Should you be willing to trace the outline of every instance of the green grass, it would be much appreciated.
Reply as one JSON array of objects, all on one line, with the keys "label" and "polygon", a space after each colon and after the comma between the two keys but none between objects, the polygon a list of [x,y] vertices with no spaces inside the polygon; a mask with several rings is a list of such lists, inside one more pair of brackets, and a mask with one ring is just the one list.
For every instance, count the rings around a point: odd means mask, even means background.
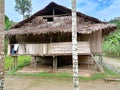
[{"label": "green grass", "polygon": [[[15,72],[12,73],[9,73],[9,75],[22,76],[29,76],[40,77],[44,77],[53,78],[51,77],[56,78],[69,78],[73,76],[67,73],[52,73],[46,72],[42,72],[31,74],[27,74],[23,73],[15,74]],[[14,74],[13,75],[13,73],[14,73]]]},{"label": "green grass", "polygon": [[107,76],[103,73],[97,73],[95,74],[90,77],[80,77],[80,80],[85,81],[95,80],[105,78]]},{"label": "green grass", "polygon": [[[68,73],[63,72],[65,73],[57,73],[45,72],[41,72],[32,74],[31,72],[31,74],[21,73],[16,73],[14,72],[18,69],[14,70],[12,70],[7,73],[7,75],[17,76],[21,76],[34,77],[38,77],[42,78],[40,77],[44,78],[42,77],[47,78],[71,78],[72,80],[72,75]],[[107,78],[111,78],[109,77],[114,78],[120,78],[120,74],[118,74],[109,69],[105,68],[104,71],[105,69],[105,73],[97,73],[89,77],[80,77],[78,78],[82,81],[88,81],[102,79]]]},{"label": "green grass", "polygon": [[[18,68],[20,68],[26,66],[30,64],[30,60],[31,60],[30,56],[18,56]],[[4,69],[7,70],[12,69],[13,63],[13,58],[10,56],[6,56],[5,58],[4,67],[5,65]]]},{"label": "green grass", "polygon": [[90,77],[80,77],[80,80],[86,81],[93,80],[101,79],[108,78],[120,78],[120,74],[116,73],[109,69],[108,68],[104,68],[104,71],[106,72],[102,73],[97,73],[93,75]]},{"label": "green grass", "polygon": [[4,65],[4,69],[7,70],[10,68],[12,68],[12,66],[13,58],[9,56],[6,56],[5,59]]},{"label": "green grass", "polygon": [[[72,75],[68,73],[63,72],[65,73],[59,73],[45,72],[41,72],[32,74],[31,72],[31,74],[21,73],[15,73],[15,72],[25,66],[30,64],[30,60],[31,60],[30,56],[19,56],[18,59],[18,68],[17,69],[13,69],[9,71],[6,73],[7,75],[18,76],[25,76],[40,77],[46,77],[50,78],[48,77],[53,78],[72,78]],[[106,78],[110,77],[115,78],[120,78],[120,74],[118,74],[109,69],[105,68],[104,71],[105,69],[105,73],[97,73],[93,75],[90,77],[79,77],[79,79],[85,81],[94,80]],[[13,58],[9,56],[5,57],[5,70],[7,70],[12,67],[12,64]]]}]

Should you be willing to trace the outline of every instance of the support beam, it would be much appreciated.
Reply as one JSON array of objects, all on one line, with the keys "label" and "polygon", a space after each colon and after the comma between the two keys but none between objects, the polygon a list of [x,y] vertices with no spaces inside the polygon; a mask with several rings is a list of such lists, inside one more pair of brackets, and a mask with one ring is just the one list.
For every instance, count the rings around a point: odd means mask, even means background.
[{"label": "support beam", "polygon": [[53,72],[56,72],[57,70],[57,56],[53,56]]}]

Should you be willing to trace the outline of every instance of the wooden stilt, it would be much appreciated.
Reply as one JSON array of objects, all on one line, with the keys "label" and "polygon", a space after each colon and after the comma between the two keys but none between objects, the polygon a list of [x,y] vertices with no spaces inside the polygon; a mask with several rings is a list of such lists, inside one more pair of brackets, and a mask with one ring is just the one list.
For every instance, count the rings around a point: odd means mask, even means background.
[{"label": "wooden stilt", "polygon": [[37,64],[36,59],[36,55],[34,58],[34,70],[36,70]]},{"label": "wooden stilt", "polygon": [[102,55],[99,55],[99,61],[101,66],[103,66],[103,62]]},{"label": "wooden stilt", "polygon": [[18,67],[18,56],[16,56],[16,67]]},{"label": "wooden stilt", "polygon": [[18,66],[18,56],[13,56],[13,69],[16,69]]},{"label": "wooden stilt", "polygon": [[90,70],[90,56],[88,56],[88,70]]},{"label": "wooden stilt", "polygon": [[15,69],[15,57],[13,55],[13,69]]},{"label": "wooden stilt", "polygon": [[16,57],[14,55],[14,69],[16,69]]},{"label": "wooden stilt", "polygon": [[18,56],[15,56],[15,68],[19,67],[18,66]]},{"label": "wooden stilt", "polygon": [[53,71],[54,73],[57,69],[57,56],[53,56]]},{"label": "wooden stilt", "polygon": [[15,58],[14,63],[14,67],[16,70],[16,56],[14,56],[14,60]]}]

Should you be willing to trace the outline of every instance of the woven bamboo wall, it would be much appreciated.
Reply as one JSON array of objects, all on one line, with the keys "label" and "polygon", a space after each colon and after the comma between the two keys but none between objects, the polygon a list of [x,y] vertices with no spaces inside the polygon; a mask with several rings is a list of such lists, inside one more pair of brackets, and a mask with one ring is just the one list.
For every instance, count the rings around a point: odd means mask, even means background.
[{"label": "woven bamboo wall", "polygon": [[102,53],[102,31],[98,30],[100,31],[93,32],[90,37],[90,48],[92,53]]}]

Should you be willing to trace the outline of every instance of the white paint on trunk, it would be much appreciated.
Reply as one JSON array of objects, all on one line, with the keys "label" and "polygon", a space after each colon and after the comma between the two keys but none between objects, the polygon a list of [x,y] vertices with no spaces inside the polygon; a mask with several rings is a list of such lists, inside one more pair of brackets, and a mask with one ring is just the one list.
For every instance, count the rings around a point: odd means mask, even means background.
[{"label": "white paint on trunk", "polygon": [[74,90],[79,90],[79,84],[78,71],[78,57],[77,46],[78,48],[77,43],[77,22],[76,9],[76,0],[72,0],[72,52],[73,66],[73,78]]}]

